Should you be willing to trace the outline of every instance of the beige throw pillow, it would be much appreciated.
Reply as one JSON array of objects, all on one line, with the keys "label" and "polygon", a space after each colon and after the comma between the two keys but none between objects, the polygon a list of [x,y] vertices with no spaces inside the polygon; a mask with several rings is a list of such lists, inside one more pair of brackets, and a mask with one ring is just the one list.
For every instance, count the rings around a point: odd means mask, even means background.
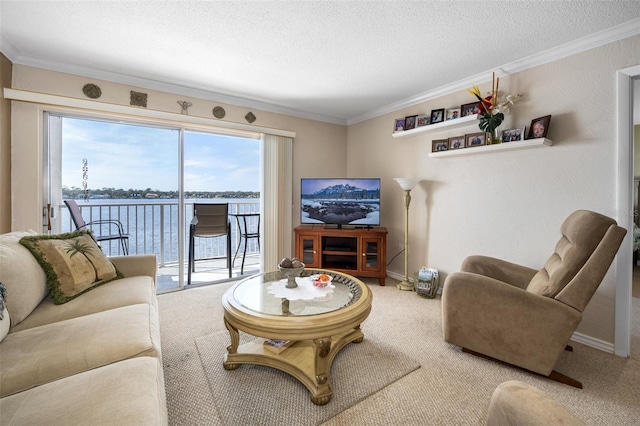
[{"label": "beige throw pillow", "polygon": [[96,287],[121,277],[115,267],[104,254],[90,232],[83,231],[58,235],[43,235],[23,237],[20,241],[33,255],[38,261],[45,272],[49,289],[56,304],[63,304]]}]

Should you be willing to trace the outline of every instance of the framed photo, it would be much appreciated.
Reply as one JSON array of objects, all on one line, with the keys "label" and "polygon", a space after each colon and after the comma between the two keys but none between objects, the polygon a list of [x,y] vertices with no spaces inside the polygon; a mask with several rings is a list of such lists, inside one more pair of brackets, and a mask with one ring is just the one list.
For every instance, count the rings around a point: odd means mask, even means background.
[{"label": "framed photo", "polygon": [[502,131],[501,135],[501,139],[503,143],[515,141],[520,141],[524,140],[525,134],[525,127],[521,127],[523,128],[518,128],[510,129]]},{"label": "framed photo", "polygon": [[432,152],[438,152],[447,151],[449,146],[449,140],[447,139],[442,139],[440,140],[433,140],[432,143]]},{"label": "framed photo", "polygon": [[394,132],[399,132],[404,130],[405,128],[405,118],[398,118],[400,119],[395,119]]},{"label": "framed photo", "polygon": [[545,138],[547,134],[549,125],[550,123],[551,115],[547,115],[549,116],[540,117],[532,120],[529,130],[527,138],[528,139]]},{"label": "framed photo", "polygon": [[465,137],[463,136],[454,136],[456,137],[451,137],[448,139],[449,147],[450,150],[459,149],[465,148]]},{"label": "framed photo", "polygon": [[480,113],[481,111],[479,102],[472,102],[474,103],[470,103],[461,105],[460,110],[461,110],[460,115],[461,117],[465,117],[474,115]]},{"label": "framed photo", "polygon": [[487,136],[486,133],[482,132],[477,132],[479,133],[474,133],[465,135],[465,146],[468,147],[472,147],[486,145]]},{"label": "framed photo", "polygon": [[414,116],[409,116],[405,117],[405,130],[410,130],[415,128],[416,127],[417,115],[412,115]]},{"label": "framed photo", "polygon": [[431,124],[430,123],[430,116],[424,115],[419,115],[417,118],[416,125],[418,127],[420,127]]},{"label": "framed photo", "polygon": [[444,121],[444,107],[440,109],[433,110],[431,111],[430,120],[431,124],[438,123]]},{"label": "framed photo", "polygon": [[459,118],[461,109],[459,108],[450,108],[452,109],[447,109],[446,114],[446,120],[450,120]]}]

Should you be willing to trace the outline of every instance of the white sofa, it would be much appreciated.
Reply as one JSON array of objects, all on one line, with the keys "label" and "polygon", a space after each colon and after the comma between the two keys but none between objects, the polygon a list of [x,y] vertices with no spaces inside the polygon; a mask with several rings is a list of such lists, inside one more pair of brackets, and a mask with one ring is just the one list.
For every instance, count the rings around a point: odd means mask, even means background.
[{"label": "white sofa", "polygon": [[113,257],[111,261],[124,277],[96,287],[65,303],[56,305],[50,296],[45,273],[31,253],[18,242],[24,235],[35,235],[33,230],[0,235],[0,281],[6,288],[7,315],[0,322],[5,329],[10,320],[8,333],[0,342],[0,425],[101,425],[106,424],[129,425],[168,425],[161,355],[159,321],[155,289],[156,258],[152,255]]}]

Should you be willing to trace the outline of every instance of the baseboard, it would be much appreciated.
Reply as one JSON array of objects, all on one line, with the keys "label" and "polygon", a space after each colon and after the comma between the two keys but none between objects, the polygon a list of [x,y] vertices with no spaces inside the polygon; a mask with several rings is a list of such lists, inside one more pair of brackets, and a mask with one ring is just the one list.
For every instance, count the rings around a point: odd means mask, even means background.
[{"label": "baseboard", "polygon": [[602,351],[608,353],[613,354],[615,353],[614,344],[607,342],[582,334],[583,333],[574,332],[571,338],[571,340]]},{"label": "baseboard", "polygon": [[[396,281],[400,281],[404,280],[404,275],[396,273],[397,272],[387,271],[387,276],[391,278],[398,280]],[[408,280],[413,281],[413,280],[410,276]]]}]

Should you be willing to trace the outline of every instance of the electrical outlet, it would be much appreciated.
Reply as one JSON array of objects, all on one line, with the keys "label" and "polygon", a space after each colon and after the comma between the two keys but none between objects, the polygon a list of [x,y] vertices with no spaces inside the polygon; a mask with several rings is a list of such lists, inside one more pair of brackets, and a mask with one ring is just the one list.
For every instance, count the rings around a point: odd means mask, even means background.
[{"label": "electrical outlet", "polygon": [[399,243],[398,248],[399,251],[403,251],[404,249],[404,245],[403,243]]}]

